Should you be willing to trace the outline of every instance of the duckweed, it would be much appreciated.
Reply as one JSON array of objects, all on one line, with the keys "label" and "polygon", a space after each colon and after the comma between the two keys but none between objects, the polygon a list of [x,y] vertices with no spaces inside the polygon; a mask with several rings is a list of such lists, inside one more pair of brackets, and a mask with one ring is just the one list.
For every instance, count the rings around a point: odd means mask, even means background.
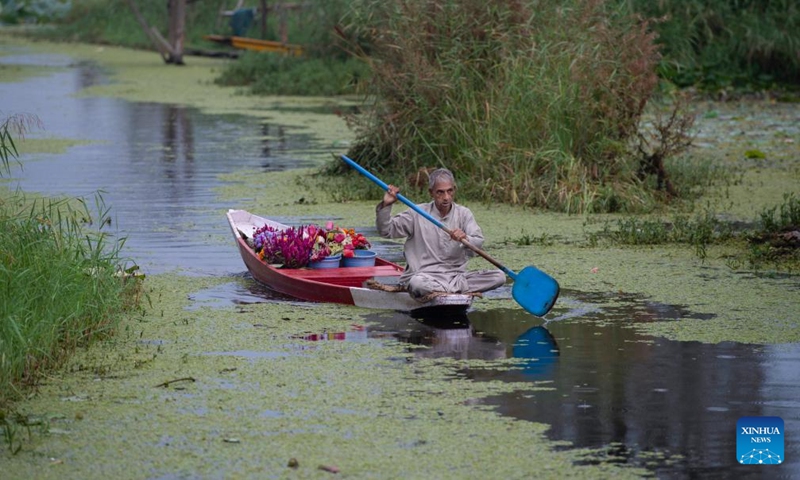
[{"label": "duckweed", "polygon": [[[187,310],[191,292],[222,280],[167,275],[147,277],[152,305],[142,316],[128,320],[115,339],[80,353],[32,399],[19,406],[29,415],[49,415],[51,435],[34,435],[17,455],[3,454],[4,472],[15,478],[56,478],[118,475],[125,478],[134,470],[146,476],[263,477],[293,475],[305,478],[324,478],[317,465],[336,466],[344,476],[401,478],[525,478],[535,474],[544,478],[637,478],[647,472],[606,463],[586,466],[576,465],[588,450],[560,450],[544,437],[545,425],[505,418],[481,403],[489,395],[536,387],[527,383],[473,382],[458,373],[464,362],[433,360],[408,361],[409,355],[401,344],[372,342],[308,342],[292,338],[309,330],[341,330],[358,321],[360,310],[352,307],[301,308],[282,304],[261,304],[227,308]],[[250,350],[284,352],[288,355],[257,358],[202,355],[208,351]],[[188,376],[194,382],[163,383]],[[267,324],[269,329],[253,328],[253,323]],[[159,343],[141,343],[148,338],[164,340]],[[150,360],[137,366],[137,358]]]}]

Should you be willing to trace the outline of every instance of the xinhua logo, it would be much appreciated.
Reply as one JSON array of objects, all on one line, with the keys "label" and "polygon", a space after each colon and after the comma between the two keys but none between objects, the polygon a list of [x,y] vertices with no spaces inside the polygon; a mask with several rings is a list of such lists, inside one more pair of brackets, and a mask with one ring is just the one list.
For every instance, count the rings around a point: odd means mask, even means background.
[{"label": "xinhua logo", "polygon": [[769,464],[781,464],[784,460],[784,421],[779,417],[741,417],[737,423],[737,461],[741,464],[756,464],[760,465]]}]

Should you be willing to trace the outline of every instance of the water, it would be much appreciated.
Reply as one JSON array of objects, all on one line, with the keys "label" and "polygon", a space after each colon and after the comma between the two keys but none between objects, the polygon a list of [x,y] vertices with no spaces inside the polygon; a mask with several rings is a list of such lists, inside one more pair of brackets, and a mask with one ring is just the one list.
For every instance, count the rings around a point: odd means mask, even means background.
[{"label": "water", "polygon": [[[27,138],[72,138],[88,140],[94,143],[71,147],[64,154],[27,156],[23,158],[24,171],[14,173],[22,190],[47,194],[85,197],[91,201],[95,192],[100,191],[106,204],[111,206],[115,227],[127,240],[124,252],[138,263],[145,273],[157,273],[177,269],[209,275],[230,274],[241,270],[241,259],[229,243],[229,228],[223,214],[230,206],[217,202],[213,189],[221,185],[217,175],[243,169],[271,171],[312,165],[291,155],[291,151],[303,151],[310,143],[309,135],[292,133],[288,127],[266,123],[251,117],[232,115],[205,115],[196,110],[177,105],[129,102],[110,98],[83,98],[75,96],[81,89],[104,81],[102,74],[91,64],[71,64],[68,57],[52,55],[21,55],[1,58],[3,63],[25,63],[67,68],[47,76],[33,78],[21,83],[0,84],[3,112],[34,114],[42,120],[45,129],[31,131]],[[209,236],[220,237],[218,241],[208,241]]]},{"label": "water", "polygon": [[[550,424],[548,435],[578,447],[602,448],[616,461],[646,466],[661,478],[755,478],[766,472],[774,478],[800,476],[800,446],[791,436],[800,430],[800,348],[796,345],[761,346],[727,343],[712,345],[644,337],[631,328],[636,323],[693,316],[679,307],[652,303],[645,298],[615,294],[607,296],[565,291],[547,323],[522,311],[497,308],[457,318],[414,319],[402,314],[373,313],[365,318],[372,326],[348,332],[318,332],[305,340],[377,341],[388,337],[430,348],[410,349],[415,355],[467,359],[529,359],[519,370],[472,369],[463,372],[472,379],[532,382],[552,388],[547,391],[524,391],[483,400],[507,416]],[[250,278],[230,239],[223,213],[229,206],[216,201],[217,174],[243,169],[279,170],[309,165],[297,153],[314,146],[312,138],[286,127],[239,115],[208,115],[183,106],[128,102],[109,98],[82,98],[73,94],[88,86],[106,81],[102,71],[90,64],[75,64],[66,56],[21,54],[0,58],[1,63],[61,67],[51,75],[0,85],[4,113],[33,113],[43,121],[46,129],[29,136],[88,139],[94,143],[69,148],[65,153],[24,157],[24,171],[14,173],[24,191],[91,197],[98,189],[113,208],[114,226],[128,238],[124,251],[149,274],[180,269],[192,274]],[[786,462],[778,467],[742,467],[735,460],[735,426],[740,416],[781,416],[787,431]],[[196,307],[265,302],[296,302],[250,282],[232,281],[192,295]],[[208,352],[208,354],[258,357],[266,352]],[[378,244],[380,254],[396,260],[400,252]],[[507,288],[491,293],[490,298],[511,296]]]},{"label": "water", "polygon": [[[582,312],[579,318],[548,322],[519,310],[494,309],[482,312],[468,312],[466,318],[415,320],[401,314],[372,314],[368,319],[379,323],[369,331],[369,337],[382,338],[389,336],[429,349],[410,349],[416,356],[487,360],[513,358],[530,360],[514,370],[467,369],[464,373],[471,379],[533,382],[553,389],[546,391],[523,391],[490,398],[481,403],[495,406],[500,414],[551,425],[547,435],[554,440],[567,440],[575,447],[602,448],[617,461],[651,468],[659,478],[758,478],[766,472],[773,478],[800,477],[800,443],[791,440],[791,432],[800,432],[800,348],[796,345],[763,346],[727,343],[713,345],[696,342],[679,342],[639,335],[631,326],[637,322],[693,316],[677,307],[648,302],[645,298],[631,296],[611,307],[602,305],[608,300],[600,296],[567,291],[550,317],[566,316],[570,310]],[[736,422],[742,416],[779,416],[786,422],[785,464],[775,467],[744,467],[736,463]],[[354,332],[357,339],[363,332]]]}]

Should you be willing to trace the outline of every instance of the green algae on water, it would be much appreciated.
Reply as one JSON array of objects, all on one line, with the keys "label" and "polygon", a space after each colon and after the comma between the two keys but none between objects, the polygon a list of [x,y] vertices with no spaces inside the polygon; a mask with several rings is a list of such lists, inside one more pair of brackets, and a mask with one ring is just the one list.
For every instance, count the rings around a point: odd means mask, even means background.
[{"label": "green algae on water", "polygon": [[[146,470],[151,476],[277,476],[324,477],[317,465],[334,465],[343,475],[403,478],[449,478],[526,477],[534,470],[546,478],[638,478],[647,472],[607,464],[576,466],[585,451],[560,450],[544,437],[545,425],[502,417],[481,403],[486,396],[534,387],[526,383],[474,382],[457,373],[463,362],[411,361],[402,345],[390,342],[310,342],[295,337],[309,330],[329,329],[337,332],[358,321],[364,310],[347,306],[268,303],[225,308],[189,310],[192,292],[227,280],[165,275],[146,278],[152,304],[143,315],[129,319],[114,339],[80,353],[32,399],[18,406],[28,414],[51,415],[50,435],[35,435],[15,457],[3,452],[4,471],[15,477],[57,478],[117,475],[125,477],[132,471]],[[242,352],[273,352],[281,354],[247,357]],[[291,458],[296,459],[296,472],[286,467]],[[172,379],[194,379],[160,386]]]},{"label": "green algae on water", "polygon": [[57,138],[55,137],[41,138],[28,137],[16,142],[17,149],[20,155],[49,154],[60,154],[65,152],[71,147],[91,144],[93,142],[86,140],[81,140],[66,138]]}]

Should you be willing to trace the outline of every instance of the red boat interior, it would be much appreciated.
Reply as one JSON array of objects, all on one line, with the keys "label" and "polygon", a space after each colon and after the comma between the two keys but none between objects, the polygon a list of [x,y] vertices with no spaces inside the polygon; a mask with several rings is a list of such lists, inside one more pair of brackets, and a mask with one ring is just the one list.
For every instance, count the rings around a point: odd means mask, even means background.
[{"label": "red boat interior", "polygon": [[390,264],[388,265],[379,265],[367,267],[345,267],[325,269],[282,269],[281,274],[285,276],[302,279],[349,287],[362,287],[364,282],[375,277],[399,277],[403,271]]}]

